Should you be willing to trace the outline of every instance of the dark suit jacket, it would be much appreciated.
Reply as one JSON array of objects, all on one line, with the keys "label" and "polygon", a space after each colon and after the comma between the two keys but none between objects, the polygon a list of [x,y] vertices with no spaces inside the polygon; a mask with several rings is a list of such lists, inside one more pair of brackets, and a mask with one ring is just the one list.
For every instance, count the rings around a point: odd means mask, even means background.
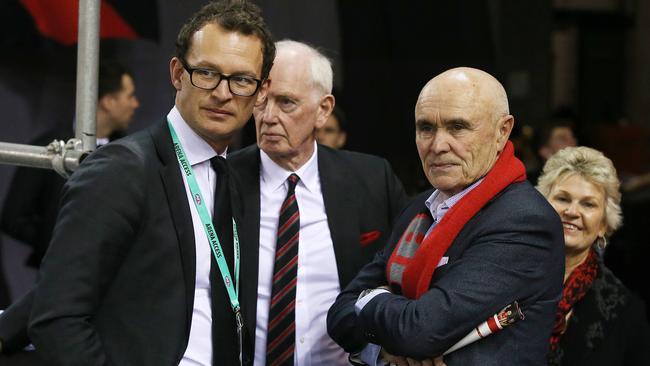
[{"label": "dark suit jacket", "polygon": [[381,345],[390,353],[420,359],[440,355],[486,319],[514,300],[519,301],[526,319],[448,355],[443,359],[449,365],[544,365],[557,302],[561,294],[564,269],[564,251],[562,227],[557,214],[542,196],[527,182],[512,184],[489,202],[462,229],[446,253],[449,263],[436,269],[431,282],[430,290],[417,300],[410,300],[397,294],[380,294],[368,303],[357,318],[354,311],[354,304],[362,290],[386,285],[386,263],[401,235],[415,215],[426,210],[424,202],[433,190],[420,194],[400,217],[385,250],[366,266],[340,295],[328,314],[328,330],[333,339],[350,352],[359,351],[369,342]]},{"label": "dark suit jacket", "polygon": [[[50,247],[43,262],[32,309],[29,334],[39,353],[53,365],[147,365],[156,366],[177,364],[185,353],[190,329],[195,287],[195,235],[205,235],[193,232],[190,210],[183,182],[166,123],[161,123],[148,129],[105,146],[89,156],[64,186],[61,208]],[[212,279],[214,363],[220,365],[237,365],[237,346],[234,317],[221,278]],[[240,221],[237,185],[231,178],[232,204],[235,220]]]},{"label": "dark suit jacket", "polygon": [[568,365],[572,366],[593,365],[618,365],[625,366],[650,365],[650,338],[644,303],[630,292],[613,274],[610,270],[600,263],[598,274],[591,287],[583,299],[574,306],[565,334],[561,337],[558,350],[549,356],[549,365]]},{"label": "dark suit jacket", "polygon": [[[404,189],[386,160],[373,156],[354,152],[335,150],[318,145],[318,164],[322,193],[333,243],[339,279],[342,288],[347,285],[360,269],[371,260],[376,252],[383,247],[389,235],[394,220],[407,201]],[[258,146],[251,146],[228,155],[228,160],[241,185],[240,191],[244,193],[244,218],[241,242],[247,247],[242,247],[242,272],[247,274],[246,280],[241,283],[240,294],[245,323],[250,334],[254,335],[256,326],[257,284],[259,245],[260,200],[260,156]]]}]

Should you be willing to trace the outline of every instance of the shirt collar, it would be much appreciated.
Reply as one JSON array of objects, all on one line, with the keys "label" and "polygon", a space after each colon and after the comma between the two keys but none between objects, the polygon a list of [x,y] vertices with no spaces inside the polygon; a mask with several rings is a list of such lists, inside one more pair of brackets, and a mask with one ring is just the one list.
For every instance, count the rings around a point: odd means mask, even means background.
[{"label": "shirt collar", "polygon": [[[167,118],[171,123],[180,141],[188,160],[192,166],[211,159],[217,155],[213,148],[186,123],[175,105],[168,114]],[[220,156],[226,158],[227,148]]]},{"label": "shirt collar", "polygon": [[300,178],[299,184],[301,184],[308,190],[313,193],[317,190],[319,180],[318,163],[317,154],[318,156],[317,143],[314,141],[314,151],[312,155],[305,164],[294,172],[285,169],[273,161],[265,152],[260,149],[261,165],[261,175],[262,181],[274,191],[284,185],[285,182],[289,176],[293,173],[297,174]]},{"label": "shirt collar", "polygon": [[437,189],[433,192],[425,202],[425,206],[429,209],[434,220],[438,222],[443,218],[446,212],[450,209],[467,194],[475,188],[485,179],[483,177],[460,192],[450,197],[443,193]]}]

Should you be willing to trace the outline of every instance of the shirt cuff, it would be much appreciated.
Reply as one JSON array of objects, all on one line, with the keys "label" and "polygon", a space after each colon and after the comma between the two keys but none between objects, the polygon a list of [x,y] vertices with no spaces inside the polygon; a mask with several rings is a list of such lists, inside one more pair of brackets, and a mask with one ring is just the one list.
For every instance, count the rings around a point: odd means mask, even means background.
[{"label": "shirt cuff", "polygon": [[380,356],[381,347],[375,344],[369,343],[361,352],[355,353],[350,355],[349,359],[352,364],[357,365],[379,366],[383,366],[387,365],[385,361]]},{"label": "shirt cuff", "polygon": [[362,293],[362,294],[359,298],[355,304],[355,311],[356,315],[360,315],[359,314],[365,305],[366,305],[375,297],[380,294],[385,293],[389,293],[391,292],[386,289],[382,288],[376,288],[365,294]]}]

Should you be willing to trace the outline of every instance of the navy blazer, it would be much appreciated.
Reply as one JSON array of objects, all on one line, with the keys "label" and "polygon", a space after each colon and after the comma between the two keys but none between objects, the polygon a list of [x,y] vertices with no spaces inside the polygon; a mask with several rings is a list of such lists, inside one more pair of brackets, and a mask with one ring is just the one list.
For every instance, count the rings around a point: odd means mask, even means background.
[{"label": "navy blazer", "polygon": [[557,303],[561,295],[564,270],[564,246],[562,226],[557,214],[544,198],[527,182],[513,183],[486,204],[462,229],[446,253],[448,263],[437,268],[432,278],[429,291],[417,300],[408,299],[398,294],[380,294],[370,301],[356,317],[353,306],[362,290],[386,285],[386,264],[398,240],[415,215],[426,210],[424,202],[434,190],[425,192],[418,196],[400,217],[384,251],[365,267],[340,295],[328,314],[328,330],[333,339],[350,352],[358,352],[369,342],[381,345],[391,354],[423,359],[440,355],[486,319],[514,300],[519,301],[526,318],[507,328],[445,356],[446,365],[544,365]]},{"label": "navy blazer", "polygon": [[[318,166],[322,193],[335,255],[338,275],[341,288],[345,287],[365,264],[371,261],[377,251],[382,249],[391,232],[392,225],[408,200],[402,185],[386,160],[372,155],[334,149],[318,145]],[[228,160],[243,196],[243,214],[241,262],[242,280],[240,290],[240,300],[244,317],[244,322],[249,334],[255,335],[257,312],[257,302],[260,206],[260,152],[257,146],[252,145],[228,155]],[[254,350],[254,335],[251,336]]]}]

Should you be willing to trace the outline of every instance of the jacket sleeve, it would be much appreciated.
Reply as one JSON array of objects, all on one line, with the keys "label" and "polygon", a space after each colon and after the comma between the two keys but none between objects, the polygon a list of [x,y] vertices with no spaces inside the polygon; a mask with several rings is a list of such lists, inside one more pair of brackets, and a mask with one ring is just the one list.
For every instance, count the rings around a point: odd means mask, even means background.
[{"label": "jacket sleeve", "polygon": [[0,316],[0,341],[2,341],[2,353],[10,354],[23,349],[30,343],[27,333],[28,320],[32,305],[34,292],[32,290],[19,300],[11,304]]},{"label": "jacket sleeve", "polygon": [[386,248],[377,254],[372,262],[363,267],[359,273],[339,295],[333,305],[329,308],[327,319],[327,327],[330,337],[344,349],[347,353],[356,353],[361,351],[369,342],[359,320],[355,312],[355,304],[361,292],[365,290],[379,287],[387,284],[385,273],[387,259],[392,252],[392,248]]},{"label": "jacket sleeve", "polygon": [[64,188],[61,208],[50,247],[44,259],[36,289],[30,320],[29,335],[41,357],[48,360],[54,365],[110,365],[110,355],[105,354],[102,343],[93,323],[94,315],[137,233],[145,194],[144,161],[133,150],[124,145],[116,144],[99,149],[86,160],[67,182]]}]

